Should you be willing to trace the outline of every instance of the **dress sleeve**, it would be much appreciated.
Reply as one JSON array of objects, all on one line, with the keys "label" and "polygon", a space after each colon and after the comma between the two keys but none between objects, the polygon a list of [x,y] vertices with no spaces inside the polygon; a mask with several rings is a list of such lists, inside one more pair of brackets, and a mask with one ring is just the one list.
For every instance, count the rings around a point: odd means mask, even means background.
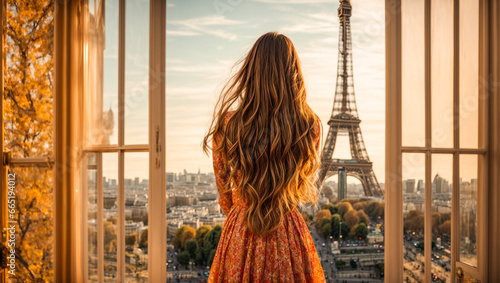
[{"label": "dress sleeve", "polygon": [[[224,213],[224,214],[228,215],[231,209],[233,204],[232,199],[232,192],[230,191],[222,192],[225,185],[229,180],[229,175],[230,173],[228,169],[224,172],[225,162],[219,153],[213,151],[213,164],[215,177],[216,181],[216,185],[219,193],[219,203]],[[219,136],[214,136],[213,141],[213,149],[217,148],[217,144],[219,141]]]}]

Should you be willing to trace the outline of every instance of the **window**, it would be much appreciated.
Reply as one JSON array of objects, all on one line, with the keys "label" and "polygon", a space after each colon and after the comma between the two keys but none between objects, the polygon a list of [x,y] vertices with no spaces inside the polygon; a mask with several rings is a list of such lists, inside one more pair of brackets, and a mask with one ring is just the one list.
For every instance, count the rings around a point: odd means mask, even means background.
[{"label": "window", "polygon": [[[108,0],[104,1],[90,1],[85,14],[86,33],[85,106],[85,120],[86,137],[84,141],[83,186],[86,190],[82,210],[83,220],[85,272],[83,276],[87,282],[125,282],[131,280],[151,281],[160,280],[162,273],[161,268],[152,264],[154,258],[164,256],[166,244],[159,244],[165,241],[165,227],[162,223],[150,225],[156,218],[149,212],[165,211],[165,203],[152,201],[164,192],[164,177],[157,173],[163,165],[162,148],[162,135],[164,124],[161,119],[164,108],[154,108],[159,105],[162,98],[161,86],[164,82],[158,62],[164,55],[165,50],[162,44],[152,47],[153,42],[158,44],[158,33],[165,33],[160,21],[165,21],[165,6],[158,1],[141,0],[137,1]],[[153,13],[153,4],[161,10]]]},{"label": "window", "polygon": [[486,282],[486,235],[485,208],[486,153],[486,111],[487,95],[483,79],[486,72],[485,53],[481,50],[485,44],[485,28],[481,18],[485,16],[485,1],[443,1],[410,0],[406,1],[387,1],[388,18],[395,20],[392,27],[388,28],[388,50],[395,52],[387,58],[388,82],[387,88],[388,117],[387,126],[388,148],[386,169],[390,175],[386,198],[391,215],[387,221],[387,239],[395,244],[387,247],[386,265],[398,266],[399,271],[386,266],[392,280],[405,280],[409,282],[428,282],[432,279],[455,282],[458,268],[468,277]]},{"label": "window", "polygon": [[2,67],[2,134],[0,135],[4,165],[2,172],[0,204],[1,212],[0,226],[3,230],[2,245],[2,260],[6,259],[9,266],[0,272],[0,282],[8,282],[43,281],[53,281],[53,230],[54,224],[52,184],[53,180],[53,111],[53,84],[54,70],[51,32],[54,26],[54,5],[52,1],[25,2],[22,6],[16,1],[2,1],[2,22],[5,26],[2,41],[4,63]]}]

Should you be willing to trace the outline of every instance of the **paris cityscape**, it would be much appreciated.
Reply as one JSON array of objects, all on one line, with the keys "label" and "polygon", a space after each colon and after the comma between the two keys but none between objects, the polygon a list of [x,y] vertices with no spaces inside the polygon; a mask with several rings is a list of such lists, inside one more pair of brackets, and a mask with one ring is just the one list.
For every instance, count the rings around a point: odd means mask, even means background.
[{"label": "paris cityscape", "polygon": [[[321,196],[316,206],[301,205],[300,211],[308,226],[324,271],[327,282],[384,282],[384,205],[384,183],[379,183],[362,134],[361,120],[357,108],[354,90],[351,30],[350,20],[352,8],[350,1],[341,1],[338,9],[339,29],[337,77],[332,110],[321,153],[321,165],[318,172],[317,185]],[[210,273],[210,268],[226,218],[218,202],[219,196],[214,173],[189,172],[185,169],[180,173],[166,172],[167,230],[167,282],[206,282]],[[131,282],[141,282],[147,279],[148,180],[125,179],[125,202],[126,281]],[[426,282],[424,267],[424,240],[425,186],[423,174],[418,179],[414,174],[407,178],[403,173],[404,257],[404,281],[409,282]],[[451,282],[451,199],[453,188],[449,172],[442,173],[435,171],[432,181],[432,223],[431,264],[432,282]],[[116,269],[116,255],[117,183],[115,179],[103,177],[104,199],[104,222],[105,278],[114,278]],[[475,209],[462,209],[461,214],[461,229],[465,236],[461,238],[460,249],[465,261],[475,262],[476,244],[475,233]],[[96,221],[95,198],[89,199],[89,212],[94,214],[89,219],[89,239],[90,245],[89,278],[97,278],[97,266],[92,264],[92,258],[97,258],[95,233]],[[467,181],[460,179],[461,207],[474,208],[476,204],[477,180],[473,178]],[[335,153],[342,136],[347,136],[350,157],[339,158]],[[96,175],[92,176],[89,188],[95,188]]]}]

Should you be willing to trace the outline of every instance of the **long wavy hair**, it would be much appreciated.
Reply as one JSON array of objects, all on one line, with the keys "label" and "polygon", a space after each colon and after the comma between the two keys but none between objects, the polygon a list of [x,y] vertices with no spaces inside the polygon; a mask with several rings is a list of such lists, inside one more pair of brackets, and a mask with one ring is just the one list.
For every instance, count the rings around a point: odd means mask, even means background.
[{"label": "long wavy hair", "polygon": [[[215,109],[210,127],[203,141],[203,149],[208,155],[210,140],[217,138],[217,146],[211,150],[226,161],[220,177],[229,180],[224,186],[223,192],[231,191],[234,187],[245,201],[248,208],[244,211],[245,224],[257,237],[264,236],[277,229],[283,224],[284,216],[300,203],[317,202],[318,190],[314,183],[317,170],[319,166],[319,142],[321,138],[321,124],[319,119],[306,102],[306,91],[298,55],[291,40],[284,35],[270,31],[259,38],[245,57],[239,63],[240,67],[223,88]],[[228,119],[225,119],[230,109],[234,110]],[[239,171],[241,176],[237,177]]]}]

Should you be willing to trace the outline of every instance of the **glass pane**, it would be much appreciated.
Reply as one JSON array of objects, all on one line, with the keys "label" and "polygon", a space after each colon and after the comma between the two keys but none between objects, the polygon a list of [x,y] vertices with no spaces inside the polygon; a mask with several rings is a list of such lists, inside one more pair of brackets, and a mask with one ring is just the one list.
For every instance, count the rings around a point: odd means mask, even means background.
[{"label": "glass pane", "polygon": [[402,14],[402,114],[402,142],[403,146],[425,146],[425,71],[424,64],[425,60],[424,53],[424,0],[409,0],[401,2]]},{"label": "glass pane", "polygon": [[87,201],[88,199],[87,205],[88,217],[87,221],[88,233],[88,282],[98,282],[98,231],[99,229],[97,220],[98,206],[98,198],[97,189],[98,183],[97,181],[98,175],[96,159],[97,155],[95,154],[89,154],[87,157]]},{"label": "glass pane", "polygon": [[407,282],[424,282],[425,275],[424,270],[424,214],[425,188],[424,184],[425,174],[425,154],[415,153],[404,153],[402,165],[403,199],[404,247],[404,261],[403,265],[404,269],[403,279]]},{"label": "glass pane", "polygon": [[149,160],[149,153],[145,152],[139,153],[125,153],[125,160],[124,182],[125,188],[125,260],[125,280],[132,282],[147,282],[148,274],[147,265],[148,267],[148,241],[148,198],[149,194],[148,179],[149,172],[148,168]]},{"label": "glass pane", "polygon": [[459,89],[460,113],[459,117],[460,133],[460,147],[465,148],[478,148],[478,132],[479,126],[478,121],[478,110],[479,98],[478,94],[479,80],[479,43],[479,1],[473,0],[460,0],[459,6],[460,12],[459,27],[460,37],[459,35],[460,43],[459,48],[460,52],[459,77]]},{"label": "glass pane", "polygon": [[4,98],[3,126],[4,134],[5,149],[11,151],[14,158],[52,156],[53,152],[53,97],[52,88],[54,75],[53,70],[53,15],[54,7],[52,1],[29,1],[21,5],[16,0],[8,0],[6,4],[7,9],[6,13],[7,17],[5,32],[5,57],[4,90],[3,94]]},{"label": "glass pane", "polygon": [[[99,144],[118,144],[118,29],[119,9],[118,0],[105,0],[105,27],[103,59],[102,76],[102,96],[99,96],[99,89],[96,89],[96,108],[100,110],[93,115],[100,117],[100,123],[97,127],[98,140],[96,142]],[[97,75],[96,79],[99,80],[101,76]]]},{"label": "glass pane", "polygon": [[432,125],[432,147],[453,147],[453,48],[453,25],[452,0],[443,0],[441,1],[431,1],[431,83]]},{"label": "glass pane", "polygon": [[118,196],[118,153],[102,153],[103,182],[103,213],[104,251],[104,282],[117,282],[117,249],[118,245],[117,238],[118,208],[117,200]]},{"label": "glass pane", "polygon": [[[125,119],[125,144],[148,144],[148,124],[149,118],[148,113],[149,91],[149,6],[149,0],[139,0],[137,1],[126,1],[125,42],[125,107],[124,111]],[[158,73],[156,77],[161,76]]]},{"label": "glass pane", "polygon": [[451,208],[452,186],[453,156],[449,154],[432,154],[432,208],[431,225],[432,229],[431,256],[431,269],[432,277],[439,279],[439,282],[451,282]]},{"label": "glass pane", "polygon": [[460,232],[460,261],[477,267],[477,206],[478,184],[478,155],[460,155],[460,222],[459,226]]},{"label": "glass pane", "polygon": [[[9,169],[7,193],[8,199],[7,215],[9,228],[13,226],[15,228],[6,230],[6,236],[10,239],[14,238],[13,244],[16,246],[10,246],[9,251],[7,256],[9,257],[11,248],[15,251],[15,260],[14,267],[8,265],[6,270],[9,282],[53,282],[53,231],[54,227],[53,200],[53,171],[47,168],[33,167],[14,167]],[[14,275],[8,273],[9,270],[14,270]],[[20,261],[20,257],[24,260],[26,264]]]}]

